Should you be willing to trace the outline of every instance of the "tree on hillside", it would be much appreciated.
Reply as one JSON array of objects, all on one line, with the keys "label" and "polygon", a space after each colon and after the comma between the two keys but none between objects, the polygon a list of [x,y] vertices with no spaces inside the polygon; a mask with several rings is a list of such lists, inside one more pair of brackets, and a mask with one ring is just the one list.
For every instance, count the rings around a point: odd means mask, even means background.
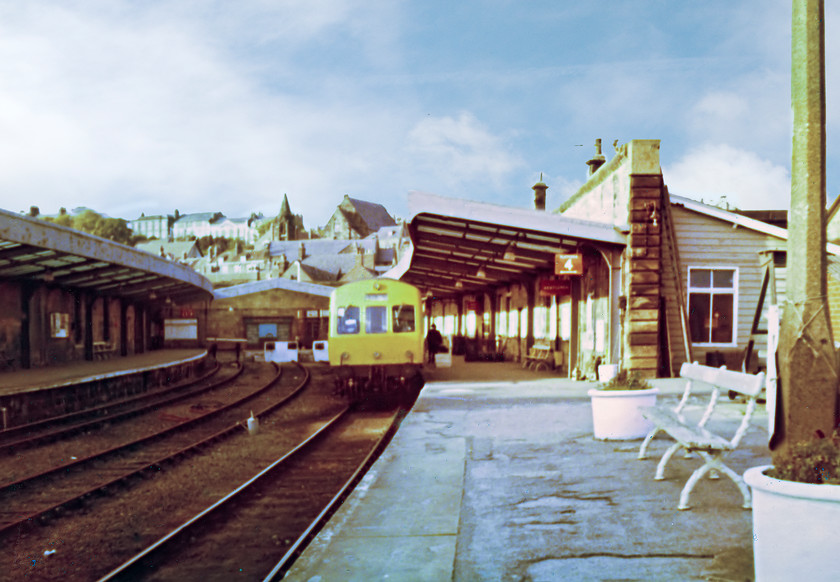
[{"label": "tree on hillside", "polygon": [[66,208],[61,207],[59,211],[59,215],[53,219],[47,218],[45,219],[51,221],[58,225],[72,228],[73,227],[71,215],[68,214]]},{"label": "tree on hillside", "polygon": [[40,216],[46,221],[71,228],[123,244],[135,244],[146,237],[134,236],[129,228],[126,220],[117,218],[107,218],[96,212],[89,209],[74,217],[67,213],[66,208],[61,208],[58,216],[52,217]]}]

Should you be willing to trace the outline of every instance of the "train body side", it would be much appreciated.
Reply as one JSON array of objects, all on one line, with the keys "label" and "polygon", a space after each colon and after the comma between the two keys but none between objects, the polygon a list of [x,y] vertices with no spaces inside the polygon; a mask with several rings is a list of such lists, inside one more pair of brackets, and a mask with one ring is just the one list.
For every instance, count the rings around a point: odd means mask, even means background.
[{"label": "train body side", "polygon": [[422,304],[419,290],[410,284],[390,279],[373,279],[346,284],[333,292],[330,303],[329,361],[332,366],[380,366],[405,365],[421,367],[423,363],[424,343],[422,324]]}]

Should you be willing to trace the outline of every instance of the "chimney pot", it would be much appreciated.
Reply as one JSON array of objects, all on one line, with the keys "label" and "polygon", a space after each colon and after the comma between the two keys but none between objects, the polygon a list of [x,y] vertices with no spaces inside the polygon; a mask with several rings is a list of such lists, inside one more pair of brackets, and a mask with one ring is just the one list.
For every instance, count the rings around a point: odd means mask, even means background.
[{"label": "chimney pot", "polygon": [[600,138],[595,140],[596,153],[591,159],[586,162],[589,167],[588,176],[590,176],[596,172],[606,161],[606,157],[602,154],[601,143],[602,140]]},{"label": "chimney pot", "polygon": [[544,211],[546,207],[546,192],[548,187],[543,181],[543,176],[541,172],[539,181],[532,188],[535,194],[534,202],[536,210]]}]

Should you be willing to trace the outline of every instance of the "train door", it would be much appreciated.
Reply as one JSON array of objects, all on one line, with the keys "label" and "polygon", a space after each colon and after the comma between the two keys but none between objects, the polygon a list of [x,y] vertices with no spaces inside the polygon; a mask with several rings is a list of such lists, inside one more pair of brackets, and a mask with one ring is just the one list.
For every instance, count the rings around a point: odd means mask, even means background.
[{"label": "train door", "polygon": [[304,322],[304,334],[302,340],[302,348],[307,349],[311,349],[313,341],[320,339],[320,319],[308,318]]}]

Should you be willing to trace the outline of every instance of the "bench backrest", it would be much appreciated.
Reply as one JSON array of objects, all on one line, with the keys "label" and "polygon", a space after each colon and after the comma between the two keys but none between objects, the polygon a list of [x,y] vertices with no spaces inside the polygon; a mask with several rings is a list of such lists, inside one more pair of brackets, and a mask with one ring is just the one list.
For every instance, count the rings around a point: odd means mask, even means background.
[{"label": "bench backrest", "polygon": [[747,404],[741,422],[731,440],[731,446],[736,447],[748,429],[751,418],[756,408],[758,398],[764,385],[765,373],[761,372],[755,375],[727,369],[723,367],[717,368],[701,365],[695,362],[690,364],[686,363],[682,364],[680,375],[688,380],[685,393],[679,407],[678,412],[684,404],[686,400],[693,381],[701,381],[709,384],[714,388],[707,408],[698,426],[705,426],[713,413],[721,391],[726,391],[738,393],[747,397]]},{"label": "bench backrest", "polygon": [[697,362],[686,362],[682,364],[680,371],[680,377],[686,380],[686,382],[683,394],[678,404],[674,409],[676,413],[680,414],[695,391],[694,382],[702,382],[711,385],[714,389],[714,381],[720,369],[702,365]]},{"label": "bench backrest", "polygon": [[688,380],[701,381],[716,386],[722,390],[733,391],[744,395],[753,397],[759,395],[764,385],[764,372],[755,375],[727,369],[724,367],[716,368],[695,363],[683,363],[680,372],[680,376]]},{"label": "bench backrest", "polygon": [[722,389],[731,391],[751,397],[755,397],[759,395],[764,385],[764,379],[765,373],[761,372],[755,375],[723,368],[719,370],[714,383]]},{"label": "bench backrest", "polygon": [[680,372],[680,377],[689,380],[693,380],[705,382],[709,384],[714,384],[720,369],[718,368],[701,365],[697,362],[688,363],[687,362],[682,364]]}]

